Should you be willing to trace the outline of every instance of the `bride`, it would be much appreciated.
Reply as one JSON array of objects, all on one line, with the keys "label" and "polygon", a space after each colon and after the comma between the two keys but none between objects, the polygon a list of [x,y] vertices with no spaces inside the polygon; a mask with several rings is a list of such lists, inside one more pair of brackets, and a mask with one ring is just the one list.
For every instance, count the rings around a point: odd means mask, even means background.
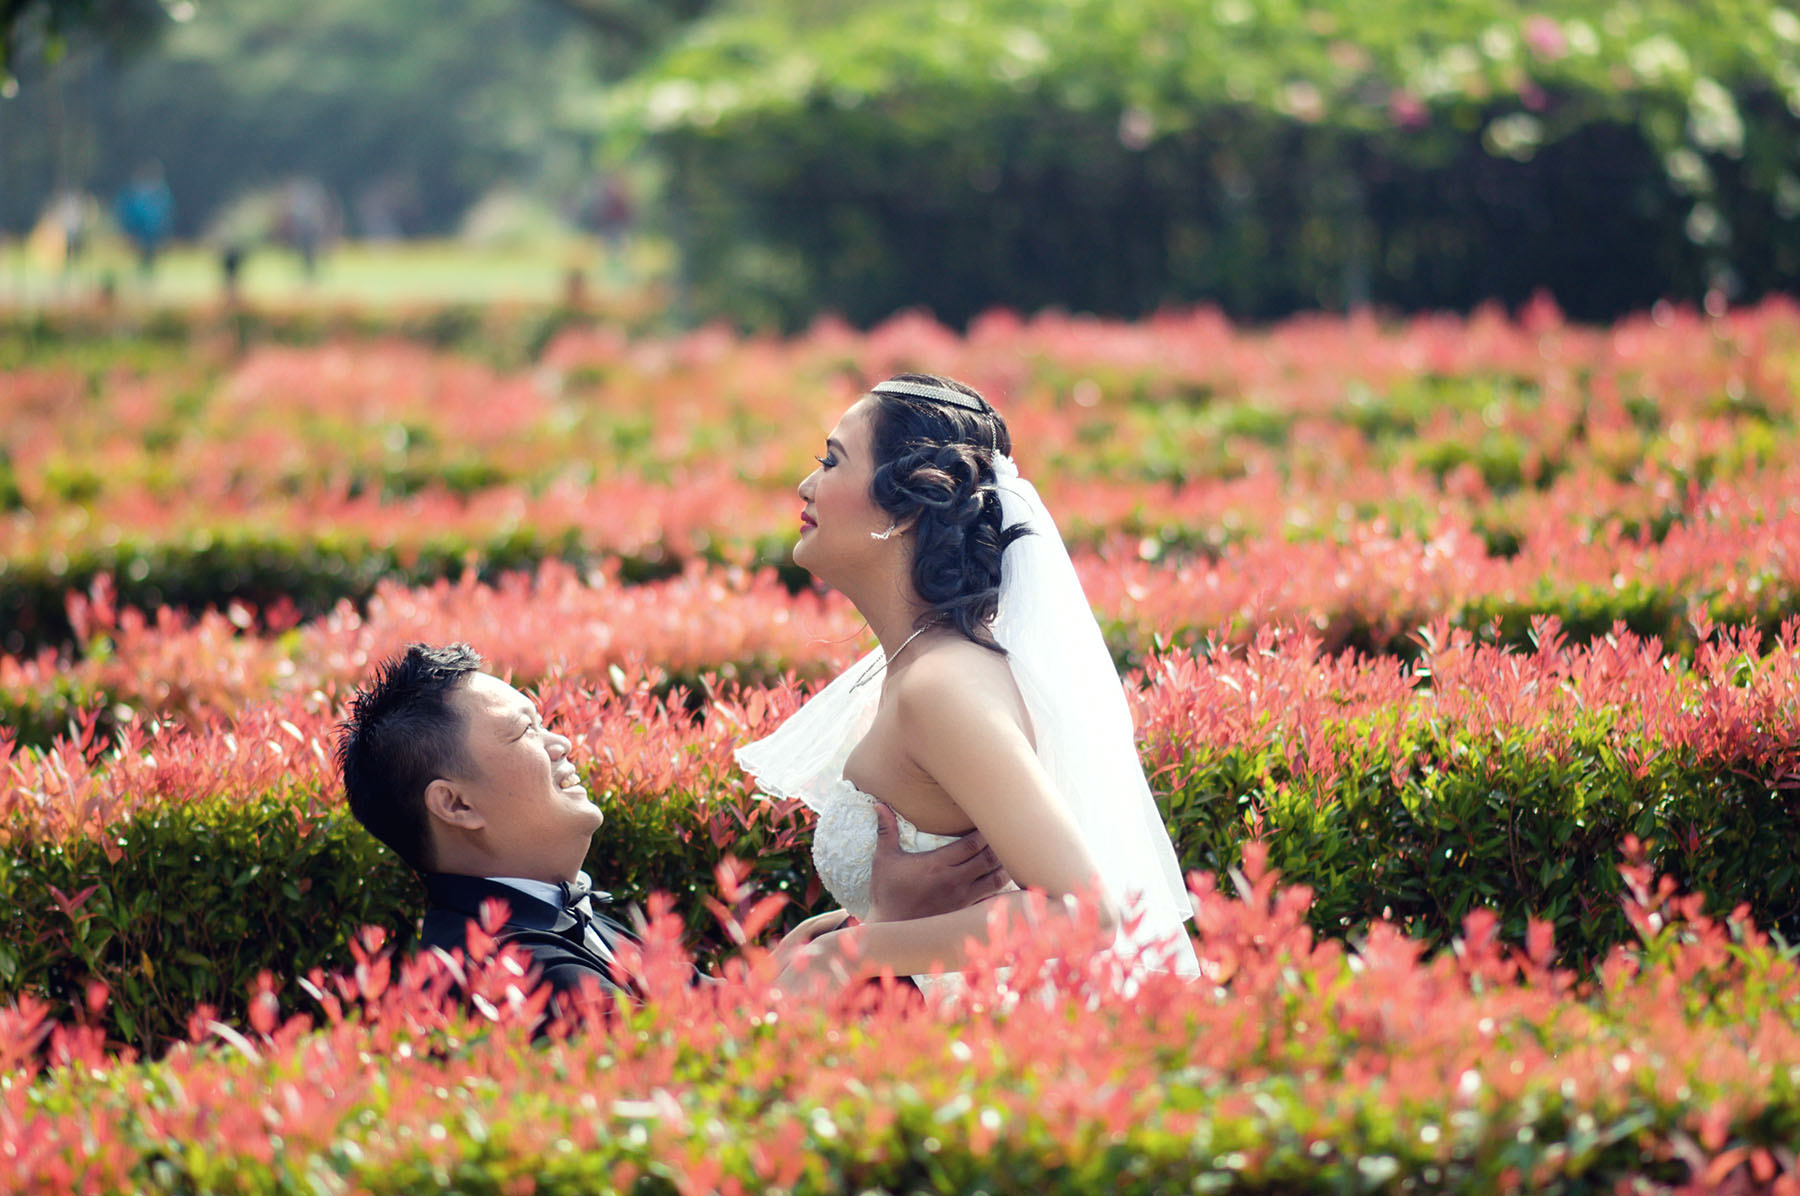
[{"label": "bride", "polygon": [[868,915],[879,801],[892,809],[902,850],[929,851],[977,828],[1016,884],[1050,896],[1044,917],[1099,927],[1101,943],[1140,950],[1147,965],[1194,975],[1196,963],[1181,922],[1192,914],[1178,864],[1141,769],[1120,681],[1054,524],[1032,486],[1018,476],[1004,420],[975,390],[933,375],[903,374],[879,383],[842,415],[798,493],[805,504],[793,560],[855,604],[880,645],[814,697],[773,734],[737,751],[738,762],[766,794],[801,799],[817,813],[813,855],[820,879],[844,909],[810,922],[811,942],[786,959],[779,986],[804,991],[832,973],[913,975],[922,989],[957,984],[969,941],[985,941],[994,904],[1025,917],[1028,896],[1017,888],[951,913],[906,922],[850,922]]}]

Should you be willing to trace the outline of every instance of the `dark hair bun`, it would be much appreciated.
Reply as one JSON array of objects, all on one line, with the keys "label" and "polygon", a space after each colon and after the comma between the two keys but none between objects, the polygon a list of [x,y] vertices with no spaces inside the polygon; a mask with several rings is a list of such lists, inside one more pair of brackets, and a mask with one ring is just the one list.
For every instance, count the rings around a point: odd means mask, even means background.
[{"label": "dark hair bun", "polygon": [[1010,452],[1010,438],[1001,417],[973,389],[937,376],[908,374],[899,379],[955,389],[979,401],[980,410],[916,396],[876,393],[872,442],[876,467],[871,486],[873,500],[899,523],[914,518],[915,544],[912,574],[915,588],[928,607],[919,625],[936,620],[954,626],[969,639],[999,652],[990,628],[997,611],[1004,548],[1027,531],[1022,525],[1003,527],[995,470],[995,456]]}]

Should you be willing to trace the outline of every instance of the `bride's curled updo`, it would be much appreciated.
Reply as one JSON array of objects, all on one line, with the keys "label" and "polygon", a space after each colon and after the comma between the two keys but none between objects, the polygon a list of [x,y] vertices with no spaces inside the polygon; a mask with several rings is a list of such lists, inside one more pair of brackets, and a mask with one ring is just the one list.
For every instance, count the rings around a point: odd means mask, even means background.
[{"label": "bride's curled updo", "polygon": [[1010,436],[1002,418],[978,392],[960,382],[933,375],[907,373],[888,379],[951,389],[975,400],[979,411],[940,400],[872,391],[871,445],[874,464],[871,498],[899,524],[916,516],[912,580],[926,607],[916,626],[940,621],[980,645],[1003,653],[990,628],[997,611],[1004,548],[1028,531],[1022,524],[1002,527],[1001,499],[996,489],[995,458],[1011,452]]}]

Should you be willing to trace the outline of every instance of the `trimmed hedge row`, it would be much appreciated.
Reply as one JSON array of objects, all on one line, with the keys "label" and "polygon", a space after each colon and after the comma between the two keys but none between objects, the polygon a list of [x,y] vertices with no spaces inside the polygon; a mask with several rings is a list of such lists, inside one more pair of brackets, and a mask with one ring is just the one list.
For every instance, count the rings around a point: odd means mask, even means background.
[{"label": "trimmed hedge row", "polygon": [[288,977],[346,965],[346,945],[365,924],[396,927],[405,942],[421,893],[409,870],[342,812],[314,813],[305,794],[264,794],[247,801],[184,805],[146,812],[106,828],[104,837],[58,842],[14,840],[0,855],[0,992],[41,994],[61,1006],[78,1007],[87,981],[102,978],[114,994],[108,1009],[108,1035],[146,1049],[183,1033],[187,1012],[205,1001],[242,1015],[247,982],[263,969]]},{"label": "trimmed hedge row", "polygon": [[[261,972],[292,978],[316,968],[339,971],[352,965],[351,944],[364,926],[386,927],[401,951],[411,946],[425,898],[414,874],[356,824],[345,808],[297,791],[147,810],[106,828],[102,836],[60,841],[14,839],[0,853],[0,999],[28,993],[49,998],[62,1012],[80,1008],[87,982],[102,979],[113,993],[105,1015],[108,1036],[150,1052],[184,1035],[191,1010],[208,1003],[234,1022],[243,1018],[252,980]],[[586,866],[599,883],[623,900],[641,902],[657,891],[674,895],[683,914],[698,929],[713,925],[705,906],[722,849],[701,831],[697,813],[713,796],[671,793],[664,800],[606,800],[606,822],[595,837]],[[758,885],[794,895],[797,911],[824,909],[797,813],[745,827],[725,848],[754,864]],[[728,945],[717,935],[694,944],[705,959],[715,959]]]},{"label": "trimmed hedge row", "polygon": [[[1800,884],[1792,845],[1800,839],[1800,797],[1791,756],[1708,759],[1623,736],[1609,720],[1596,720],[1562,738],[1522,732],[1490,742],[1452,729],[1415,728],[1391,750],[1375,720],[1332,732],[1343,753],[1328,769],[1308,760],[1322,745],[1280,735],[1235,747],[1146,743],[1146,761],[1184,868],[1223,872],[1239,864],[1247,843],[1258,838],[1286,877],[1314,889],[1311,923],[1321,935],[1355,935],[1373,919],[1391,918],[1428,943],[1445,943],[1477,907],[1496,910],[1504,934],[1521,937],[1533,915],[1551,923],[1562,959],[1587,969],[1632,933],[1619,909],[1618,845],[1630,834],[1648,842],[1650,864],[1701,892],[1718,912],[1746,903],[1760,924],[1800,938]],[[108,1033],[147,1048],[181,1032],[189,1008],[202,1001],[237,1015],[258,972],[294,977],[312,966],[345,966],[351,937],[365,923],[394,927],[403,946],[423,905],[418,885],[328,797],[309,788],[140,811],[95,835],[55,839],[17,837],[0,857],[0,994],[34,992],[73,1007],[87,978],[100,977],[112,988]],[[796,898],[783,923],[827,908],[808,858],[810,815],[752,800],[736,775],[706,771],[700,782],[662,791],[627,792],[591,785],[607,815],[586,863],[597,882],[628,902],[670,892],[690,926],[707,927],[708,880],[725,853],[750,862],[758,885]],[[703,958],[716,958],[728,944],[715,934],[695,944]]]},{"label": "trimmed hedge row", "polygon": [[1183,781],[1162,803],[1185,868],[1221,871],[1235,864],[1253,832],[1268,846],[1271,863],[1315,892],[1314,924],[1323,933],[1342,934],[1379,917],[1392,918],[1432,941],[1443,941],[1474,908],[1497,909],[1509,934],[1521,934],[1532,915],[1554,924],[1565,959],[1590,965],[1630,932],[1618,905],[1617,847],[1629,835],[1651,842],[1655,866],[1724,911],[1746,903],[1760,922],[1792,938],[1800,934],[1800,788],[1793,774],[1759,761],[1697,763],[1665,755],[1634,763],[1634,748],[1605,726],[1594,726],[1554,753],[1525,742],[1474,743],[1426,736],[1402,748],[1403,765],[1372,759],[1322,778],[1290,779],[1282,742],[1260,751],[1191,757],[1179,766]]},{"label": "trimmed hedge row", "polygon": [[1466,527],[1503,560],[1558,530],[1657,542],[1709,517],[1714,491],[1744,490],[1756,511],[1778,511],[1795,489],[1786,469],[1795,425],[1793,370],[1800,325],[1793,303],[1774,300],[1715,318],[1669,308],[1601,330],[1569,325],[1549,303],[1533,303],[1513,321],[1495,311],[1384,324],[1373,318],[1300,318],[1268,330],[1238,330],[1212,311],[1169,312],[1138,324],[992,313],[962,337],[915,315],[860,335],[828,322],[792,342],[734,337],[715,329],[685,337],[632,339],[615,328],[568,331],[528,374],[388,341],[260,350],[237,358],[204,339],[146,342],[142,361],[125,346],[56,343],[7,373],[15,349],[0,332],[0,421],[20,429],[0,453],[0,647],[16,652],[64,642],[63,593],[111,572],[131,605],[201,607],[290,596],[305,610],[364,593],[375,573],[422,579],[475,566],[489,573],[555,556],[585,561],[616,554],[633,570],[701,556],[786,563],[794,481],[810,469],[809,443],[866,379],[897,368],[945,369],[983,385],[1000,400],[1029,469],[1080,542],[1142,541],[1145,554],[1210,556],[1263,542],[1341,540],[1370,525],[1426,537]]},{"label": "trimmed hedge row", "polygon": [[[1116,661],[1128,670],[1168,650],[1200,651],[1217,642],[1248,642],[1264,627],[1304,627],[1327,647],[1414,661],[1424,649],[1418,628],[1434,618],[1519,648],[1531,646],[1536,621],[1552,617],[1575,643],[1601,639],[1621,628],[1691,658],[1705,621],[1755,629],[1771,640],[1786,620],[1800,614],[1800,587],[1789,574],[1785,540],[1800,523],[1791,519],[1754,528],[1720,517],[1655,547],[1553,541],[1512,562],[1494,560],[1469,536],[1433,542],[1365,534],[1356,545],[1258,545],[1213,560],[1143,560],[1112,545],[1122,558],[1076,555]],[[307,611],[283,597],[264,628],[246,610],[193,622],[180,615],[132,617],[142,628],[128,633],[83,615],[100,601],[77,594],[66,597],[62,622],[79,621],[84,644],[71,659],[0,658],[0,717],[20,744],[45,746],[87,712],[98,712],[104,726],[137,713],[197,720],[287,690],[351,683],[357,674],[342,671],[354,642],[376,655],[399,646],[393,628],[348,640],[329,620],[291,629],[287,621]],[[510,596],[469,610],[444,603],[443,586],[407,591],[407,568],[422,575],[453,566],[447,549],[413,561],[394,580],[376,575],[374,559],[392,554],[373,548],[365,566],[336,576],[394,603],[438,612],[405,622],[406,639],[470,640],[523,680],[537,680],[549,663],[596,678],[617,662],[634,672],[639,661],[622,646],[643,642],[638,597],[654,593],[681,563],[642,555],[599,565],[601,580],[578,585],[554,562],[534,573],[489,577],[482,593]],[[789,669],[816,676],[838,659],[855,623],[820,624],[804,588],[811,581],[790,562],[728,617],[716,600],[684,593],[663,610],[644,662],[660,670],[660,690],[698,689],[707,671],[740,683],[763,684]],[[549,650],[532,643],[528,663],[511,658],[525,613],[540,626],[548,609],[597,632],[598,642]],[[494,558],[573,546],[573,532],[558,540],[523,531],[492,550]],[[745,573],[697,568],[682,575],[739,594]],[[738,619],[769,629],[713,644],[712,624]],[[671,639],[666,615],[679,609],[697,629]],[[123,611],[108,574],[97,589],[108,611]],[[488,575],[468,572],[453,594]],[[1757,495],[1741,494],[1733,502],[1750,509]],[[306,607],[331,598],[321,585]],[[125,579],[125,592],[147,587]],[[1610,585],[1589,580],[1611,572]]]},{"label": "trimmed hedge row", "polygon": [[398,305],[242,304],[227,308],[206,306],[115,307],[103,304],[0,310],[0,362],[29,361],[77,354],[87,359],[117,357],[122,364],[141,359],[144,349],[203,347],[239,351],[258,344],[313,345],[337,339],[400,339],[439,349],[453,349],[512,367],[534,362],[555,337],[572,328],[608,327],[647,332],[661,325],[667,312],[666,297],[647,287],[629,296],[592,296],[581,306],[553,303],[415,303]]},{"label": "trimmed hedge row", "polygon": [[[283,607],[306,619],[326,613],[341,600],[363,604],[382,580],[421,585],[474,570],[483,581],[557,560],[583,567],[606,564],[625,581],[648,581],[677,574],[694,552],[685,545],[659,544],[643,552],[596,551],[582,542],[580,529],[521,526],[479,541],[450,537],[401,546],[350,535],[303,537],[223,530],[203,546],[155,541],[94,545],[78,556],[0,560],[0,626],[11,629],[15,653],[33,646],[69,643],[73,636],[66,609],[70,592],[86,592],[104,577],[115,587],[119,604],[151,611],[162,606],[197,611],[235,601],[262,608]],[[764,560],[797,590],[810,579],[787,559],[788,540],[771,538],[744,547],[743,553]],[[721,545],[701,558],[721,562],[741,555]]]},{"label": "trimmed hedge row", "polygon": [[641,951],[624,959],[649,1001],[581,1007],[532,1050],[526,1039],[543,1003],[522,994],[507,959],[485,956],[466,970],[473,1010],[445,1006],[448,971],[431,957],[397,968],[381,951],[359,945],[349,972],[306,980],[307,1013],[287,1015],[281,987],[259,980],[247,1021],[229,1025],[198,1009],[186,1044],[148,1065],[109,1050],[96,1027],[50,1027],[34,1003],[0,1010],[0,1054],[15,1071],[0,1129],[0,1187],[29,1194],[410,1192],[683,1194],[701,1192],[981,1191],[1010,1194],[1325,1191],[1569,1192],[1722,1191],[1790,1194],[1800,1177],[1791,1146],[1800,1128],[1800,963],[1740,918],[1717,923],[1632,864],[1627,911],[1642,941],[1613,954],[1590,986],[1552,968],[1541,929],[1511,948],[1486,916],[1467,920],[1453,950],[1436,953],[1382,925],[1351,953],[1308,932],[1304,890],[1282,890],[1253,852],[1228,899],[1205,877],[1194,888],[1201,983],[1156,975],[1124,994],[1108,964],[1038,931],[997,941],[978,958],[960,1006],[923,1012],[906,989],[852,993],[825,1010],[771,999],[757,951],[715,986],[688,987],[679,920],[656,911]]}]

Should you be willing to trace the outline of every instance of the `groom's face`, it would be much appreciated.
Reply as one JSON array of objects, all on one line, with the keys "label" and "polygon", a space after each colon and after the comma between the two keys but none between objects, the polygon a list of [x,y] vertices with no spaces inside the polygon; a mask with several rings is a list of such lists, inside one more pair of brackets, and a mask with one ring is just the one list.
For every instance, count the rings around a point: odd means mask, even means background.
[{"label": "groom's face", "polygon": [[455,691],[452,701],[463,719],[466,775],[452,781],[460,798],[475,815],[479,825],[473,829],[488,854],[521,861],[575,854],[577,861],[604,817],[590,798],[569,756],[571,741],[545,726],[535,702],[491,673],[474,673]]}]

